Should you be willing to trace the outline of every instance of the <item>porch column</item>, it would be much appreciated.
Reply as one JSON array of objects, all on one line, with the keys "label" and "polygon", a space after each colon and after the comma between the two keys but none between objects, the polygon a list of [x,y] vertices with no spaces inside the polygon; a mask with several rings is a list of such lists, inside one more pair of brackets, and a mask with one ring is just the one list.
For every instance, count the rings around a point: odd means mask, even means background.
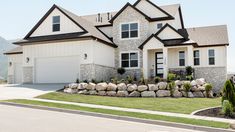
[{"label": "porch column", "polygon": [[163,77],[166,79],[168,75],[168,48],[164,47],[163,50],[163,54],[164,62],[163,67],[164,65],[164,73]]},{"label": "porch column", "polygon": [[186,61],[188,61],[188,65],[186,66],[193,66],[194,64],[193,51],[193,46],[188,46],[187,49],[187,54],[188,52],[187,57],[188,60]]},{"label": "porch column", "polygon": [[148,51],[149,50],[145,49],[143,51],[143,69],[140,70],[143,70],[144,78],[147,79],[148,79]]}]

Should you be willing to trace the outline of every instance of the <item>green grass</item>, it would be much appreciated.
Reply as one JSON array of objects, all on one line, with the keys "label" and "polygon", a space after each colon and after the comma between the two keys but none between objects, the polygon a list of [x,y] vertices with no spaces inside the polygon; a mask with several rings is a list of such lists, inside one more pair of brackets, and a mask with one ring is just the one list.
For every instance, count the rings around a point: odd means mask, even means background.
[{"label": "green grass", "polygon": [[138,118],[145,119],[158,120],[171,122],[189,124],[194,125],[211,127],[220,128],[225,128],[225,129],[229,128],[229,124],[227,123],[217,122],[213,121],[209,121],[193,119],[181,118],[175,117],[171,117],[158,115],[146,114],[130,112],[125,112],[113,110],[100,109],[94,108],[83,107],[72,105],[61,104],[55,103],[42,102],[38,101],[24,100],[9,100],[6,102],[10,102],[23,104],[36,105],[44,106],[58,108],[62,108],[72,110],[77,110],[81,111],[94,112],[98,113],[115,115],[120,116],[125,116]]},{"label": "green grass", "polygon": [[212,99],[204,98],[125,98],[107,97],[95,96],[77,95],[73,95],[57,92],[53,92],[55,93],[51,93],[40,96],[38,98],[54,100],[65,101],[81,103],[95,104],[99,105],[114,106],[128,108],[142,109],[149,110],[157,111],[170,112],[188,114],[192,113],[194,111],[205,108],[212,107],[220,106],[221,104],[221,99],[219,98]]}]

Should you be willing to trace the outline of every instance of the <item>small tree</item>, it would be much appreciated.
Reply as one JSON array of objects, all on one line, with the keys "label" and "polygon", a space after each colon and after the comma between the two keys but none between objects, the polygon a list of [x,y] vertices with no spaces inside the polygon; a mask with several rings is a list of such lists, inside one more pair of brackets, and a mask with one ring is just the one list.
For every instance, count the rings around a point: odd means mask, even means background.
[{"label": "small tree", "polygon": [[191,87],[192,87],[190,83],[184,83],[183,87],[184,85],[184,89],[188,98],[189,95],[188,94],[190,91]]},{"label": "small tree", "polygon": [[234,108],[235,104],[235,91],[234,86],[231,82],[231,80],[227,80],[225,83],[223,90],[222,102],[222,104],[224,100],[228,100],[232,105]]},{"label": "small tree", "polygon": [[118,74],[122,75],[125,74],[126,70],[123,68],[118,68],[117,70]]},{"label": "small tree", "polygon": [[209,93],[212,89],[213,88],[211,84],[206,84],[205,89],[207,98],[208,97],[209,99]]}]

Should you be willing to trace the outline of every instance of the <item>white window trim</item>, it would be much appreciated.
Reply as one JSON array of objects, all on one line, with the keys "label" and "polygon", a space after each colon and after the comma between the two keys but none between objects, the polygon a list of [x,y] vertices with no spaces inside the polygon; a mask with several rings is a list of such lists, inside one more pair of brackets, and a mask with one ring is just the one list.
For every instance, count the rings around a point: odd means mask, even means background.
[{"label": "white window trim", "polygon": [[[178,51],[178,66],[181,67],[185,67],[186,65],[186,51],[182,50]],[[185,65],[184,66],[180,66],[180,52],[184,52],[184,61]]]},{"label": "white window trim", "polygon": [[[61,31],[61,16],[59,15],[55,16],[52,16],[52,32],[60,32]],[[58,24],[60,25],[60,30],[58,31],[54,31],[53,29],[54,25],[55,25]],[[53,19],[54,21],[54,17],[59,17],[60,21],[60,22],[56,23],[54,23]]]},{"label": "white window trim", "polygon": [[[206,63],[210,66],[216,66],[216,50],[214,49],[208,49],[207,55],[207,59],[208,63]],[[213,57],[209,56],[209,52],[210,50],[214,50],[214,57],[213,55],[214,60],[214,64],[212,65],[210,65],[209,59]]]},{"label": "white window trim", "polygon": [[[139,69],[140,67],[140,56],[139,51],[122,51],[121,53],[120,51],[119,58],[120,62],[119,60],[120,64],[119,62],[119,67],[122,67],[122,59],[122,54],[126,53],[130,54],[131,53],[137,53],[138,55],[138,67],[130,67],[130,64],[129,67],[123,67],[124,68],[130,70],[135,69]],[[129,65],[130,63],[130,57],[129,59]]]},{"label": "white window trim", "polygon": [[[193,64],[195,67],[199,67],[201,64],[201,52],[198,48],[198,50],[193,50]],[[199,51],[199,57],[194,57],[194,53],[195,51]],[[195,59],[199,59],[199,65],[195,65],[194,60]]]},{"label": "white window trim", "polygon": [[[120,40],[135,40],[140,38],[140,24],[139,24],[139,21],[133,21],[133,22],[123,22],[123,23],[120,23],[120,25],[119,25],[119,30],[121,31],[119,33]],[[138,24],[138,37],[130,38],[130,36],[129,36],[129,38],[122,38],[122,26],[123,24],[134,24],[134,23],[137,23]],[[129,30],[130,33],[130,30]],[[130,34],[129,35],[130,35]]]}]

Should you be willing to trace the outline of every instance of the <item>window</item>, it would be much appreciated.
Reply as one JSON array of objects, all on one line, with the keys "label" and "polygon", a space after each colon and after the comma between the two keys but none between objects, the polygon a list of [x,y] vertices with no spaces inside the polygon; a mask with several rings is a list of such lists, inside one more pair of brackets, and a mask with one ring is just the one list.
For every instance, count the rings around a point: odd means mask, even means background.
[{"label": "window", "polygon": [[179,54],[179,66],[185,66],[185,52],[184,51],[180,51]]},{"label": "window", "polygon": [[129,38],[137,38],[138,36],[138,23],[131,23],[129,24],[122,24],[121,27],[121,37],[122,39]]},{"label": "window", "polygon": [[126,68],[134,68],[138,67],[138,53],[136,52],[131,52],[129,53],[122,53],[121,56],[121,67]]},{"label": "window", "polygon": [[215,50],[212,49],[208,51],[209,59],[209,65],[215,65]]},{"label": "window", "polygon": [[158,24],[157,25],[157,29],[160,29],[164,26],[162,25],[164,24],[160,23]]},{"label": "window", "polygon": [[55,32],[60,31],[60,16],[53,16],[53,32]]},{"label": "window", "polygon": [[194,65],[196,66],[200,65],[200,54],[199,50],[195,50],[194,53]]}]

